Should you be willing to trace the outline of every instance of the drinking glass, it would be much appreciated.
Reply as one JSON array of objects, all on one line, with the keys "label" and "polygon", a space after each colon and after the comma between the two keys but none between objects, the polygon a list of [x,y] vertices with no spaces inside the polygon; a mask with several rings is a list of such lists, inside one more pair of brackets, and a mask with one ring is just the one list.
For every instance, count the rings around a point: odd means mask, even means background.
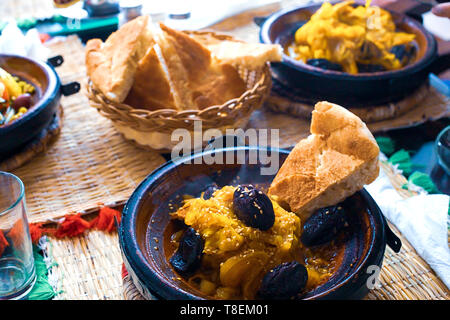
[{"label": "drinking glass", "polygon": [[433,181],[440,192],[450,195],[450,126],[448,126],[440,132],[435,142],[435,151],[437,155],[437,161],[432,170],[430,174]]},{"label": "drinking glass", "polygon": [[441,131],[436,140],[436,149],[439,165],[441,165],[448,175],[450,175],[450,126],[448,126],[443,130]]},{"label": "drinking glass", "polygon": [[36,276],[31,239],[28,225],[24,186],[22,182],[19,178],[12,174],[0,171],[0,300],[24,299],[31,290],[36,280]]}]

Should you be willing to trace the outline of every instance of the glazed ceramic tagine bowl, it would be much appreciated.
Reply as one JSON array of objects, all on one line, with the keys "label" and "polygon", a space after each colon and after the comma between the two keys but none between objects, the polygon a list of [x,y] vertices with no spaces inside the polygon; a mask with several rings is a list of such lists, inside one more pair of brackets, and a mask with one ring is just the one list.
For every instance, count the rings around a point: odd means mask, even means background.
[{"label": "glazed ceramic tagine bowl", "polygon": [[61,94],[66,95],[74,94],[79,91],[80,87],[79,83],[74,82],[63,85],[53,67],[58,66],[64,61],[61,56],[54,57],[49,59],[48,63],[33,60],[25,57],[12,55],[0,54],[0,67],[12,75],[34,86],[35,92],[32,96],[31,106],[27,112],[17,119],[7,124],[0,127],[0,159],[6,158],[14,154],[27,144],[52,122],[53,118],[60,103]]},{"label": "glazed ceramic tagine bowl", "polygon": [[[429,73],[437,69],[445,70],[448,66],[448,59],[438,56],[436,42],[432,35],[417,21],[405,15],[390,11],[398,30],[414,34],[415,36],[414,44],[416,51],[415,57],[403,68],[396,70],[353,74],[337,71],[324,69],[303,63],[284,53],[282,62],[272,63],[271,68],[274,79],[286,88],[290,88],[304,94],[306,102],[313,103],[323,100],[332,101],[339,104],[355,107],[363,107],[369,105],[377,105],[400,100],[413,92],[427,81]],[[268,44],[279,44],[284,48],[294,41],[294,36],[297,29],[307,22],[316,11],[320,8],[321,4],[315,4],[294,8],[290,8],[277,12],[266,18],[260,18],[256,21],[260,26],[260,42]]]},{"label": "glazed ceramic tagine bowl", "polygon": [[[220,187],[228,185],[251,184],[268,187],[275,175],[261,175],[260,169],[265,166],[260,161],[250,162],[252,152],[267,152],[271,156],[279,157],[281,166],[290,151],[278,149],[266,149],[261,147],[237,146],[232,148],[217,149],[194,154],[178,161],[170,161],[154,171],[137,187],[124,208],[119,233],[120,244],[125,265],[135,285],[143,296],[150,299],[154,296],[163,299],[209,299],[209,297],[195,288],[175,271],[169,261],[174,249],[170,239],[176,227],[168,214],[174,210],[173,206],[180,205],[184,195],[199,197],[208,185],[215,184]],[[338,248],[336,254],[339,258],[335,271],[327,281],[305,295],[302,299],[356,299],[364,297],[368,292],[368,281],[373,272],[373,267],[381,267],[385,250],[386,243],[398,252],[401,245],[400,241],[389,228],[379,208],[367,191],[363,189],[349,198],[355,211],[349,223],[349,236],[343,245]],[[196,160],[212,155],[228,157],[235,160],[232,164],[195,164]],[[238,153],[245,153],[245,164],[237,164]]]}]

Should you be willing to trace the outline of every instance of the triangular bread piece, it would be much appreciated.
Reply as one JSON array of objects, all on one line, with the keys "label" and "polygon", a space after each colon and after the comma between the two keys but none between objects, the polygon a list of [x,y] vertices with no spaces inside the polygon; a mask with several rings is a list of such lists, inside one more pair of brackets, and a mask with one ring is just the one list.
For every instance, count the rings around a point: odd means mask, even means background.
[{"label": "triangular bread piece", "polygon": [[116,102],[123,102],[130,90],[134,80],[134,76],[140,59],[144,56],[153,41],[148,27],[150,20],[150,16],[141,16],[125,24],[117,31],[111,34],[104,43],[99,39],[93,39],[88,41],[86,45],[86,59],[87,73],[96,88],[100,90],[109,100]]},{"label": "triangular bread piece", "polygon": [[192,36],[209,50],[211,51],[213,58],[224,63],[228,63],[234,65],[238,65],[250,69],[257,69],[263,67],[268,62],[278,62],[282,60],[282,47],[277,44],[248,43],[236,40],[237,41],[229,40],[220,40],[216,38],[202,34]]},{"label": "triangular bread piece", "polygon": [[212,59],[210,51],[200,43],[190,36],[183,32],[172,29],[163,24],[159,24],[164,34],[156,39],[160,47],[174,94],[176,104],[179,109],[202,109],[209,106],[221,104],[231,99],[239,97],[246,89],[246,85],[235,68],[228,64],[221,64]]},{"label": "triangular bread piece", "polygon": [[232,99],[239,98],[246,90],[246,85],[236,69],[231,64],[212,64],[200,79],[196,82],[190,84],[193,102],[196,108],[201,109],[216,105],[220,105]]},{"label": "triangular bread piece", "polygon": [[166,67],[171,82],[171,86],[174,92],[177,108],[182,109],[196,109],[193,102],[192,93],[189,86],[201,76],[209,66],[211,62],[211,54],[205,47],[184,33],[170,28],[161,23],[160,25],[162,33],[156,40],[161,50],[162,56],[165,62]]},{"label": "triangular bread piece", "polygon": [[282,49],[280,45],[261,44],[232,41],[223,41],[215,44],[207,45],[207,47],[212,53],[217,60],[235,65],[239,65],[249,69],[257,69],[263,67],[268,62],[278,62],[282,60]]},{"label": "triangular bread piece", "polygon": [[163,109],[176,109],[175,102],[166,70],[160,60],[158,53],[160,49],[156,43],[154,46],[149,49],[144,57],[139,61],[135,76],[133,86],[124,102],[136,108],[152,110]]},{"label": "triangular bread piece", "polygon": [[378,160],[379,148],[373,136],[363,122],[355,115],[343,107],[327,102],[318,102],[312,114],[311,135],[297,144],[287,158],[278,172],[269,189],[269,195],[276,197],[280,204],[289,208],[303,218],[309,217],[311,213],[320,208],[337,204],[376,179],[379,173],[379,164]]}]

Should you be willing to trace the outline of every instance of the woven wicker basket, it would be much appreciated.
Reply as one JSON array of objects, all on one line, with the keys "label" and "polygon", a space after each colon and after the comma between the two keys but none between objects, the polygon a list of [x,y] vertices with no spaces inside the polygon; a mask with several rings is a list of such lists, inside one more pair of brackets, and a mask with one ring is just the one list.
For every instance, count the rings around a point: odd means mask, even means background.
[{"label": "woven wicker basket", "polygon": [[[126,139],[134,141],[137,145],[163,153],[168,152],[179,142],[171,140],[171,134],[176,129],[188,129],[192,136],[195,121],[201,121],[203,130],[218,129],[224,134],[226,129],[235,129],[245,127],[253,111],[259,108],[270,92],[272,83],[269,63],[257,70],[250,70],[236,65],[239,74],[246,84],[247,91],[240,96],[226,102],[222,105],[216,105],[200,110],[188,110],[180,111],[172,109],[161,109],[153,111],[142,109],[137,109],[123,103],[116,103],[109,100],[98,90],[94,86],[92,81],[88,80],[87,93],[91,106],[95,107],[101,114],[112,121],[116,129],[123,134]],[[201,41],[208,39],[208,41],[237,40],[230,36],[207,31],[184,31]],[[202,147],[194,144],[194,148]]]}]

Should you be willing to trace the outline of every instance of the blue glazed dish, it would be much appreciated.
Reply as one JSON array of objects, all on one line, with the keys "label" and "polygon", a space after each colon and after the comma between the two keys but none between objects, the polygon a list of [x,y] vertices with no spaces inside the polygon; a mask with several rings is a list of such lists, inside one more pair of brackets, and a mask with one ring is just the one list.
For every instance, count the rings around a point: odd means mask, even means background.
[{"label": "blue glazed dish", "polygon": [[58,76],[51,65],[46,63],[35,61],[25,57],[0,54],[0,67],[15,76],[30,83],[35,87],[36,91],[32,99],[32,105],[29,110],[23,116],[8,124],[0,127],[0,159],[8,157],[20,150],[24,146],[40,133],[44,128],[48,127],[51,122],[60,103],[61,91],[61,83]]},{"label": "blue glazed dish", "polygon": [[[240,147],[217,149],[194,154],[181,161],[169,161],[151,173],[137,188],[129,199],[123,210],[121,224],[119,230],[119,241],[125,266],[135,285],[143,296],[150,299],[155,296],[162,299],[208,299],[209,297],[192,287],[175,272],[169,263],[171,226],[169,202],[181,204],[182,195],[186,194],[198,197],[205,187],[213,182],[220,186],[247,183],[269,186],[274,176],[260,174],[261,163],[248,163],[249,153],[253,151],[268,151],[273,155],[279,156],[280,165],[286,158],[290,151],[278,149],[267,149],[260,147],[241,146]],[[351,236],[341,249],[343,257],[336,270],[329,280],[304,296],[304,299],[358,299],[367,295],[369,278],[373,273],[373,266],[381,268],[386,244],[390,245],[397,253],[400,249],[402,243],[390,230],[379,208],[367,191],[361,190],[351,197],[361,214],[356,214],[350,224]],[[243,164],[212,164],[195,164],[194,160],[211,154],[235,157],[239,151],[244,152],[247,161]]]},{"label": "blue glazed dish", "polygon": [[[297,97],[305,103],[314,104],[318,101],[327,100],[349,107],[362,107],[387,103],[401,100],[416,90],[427,81],[429,73],[438,70],[444,70],[448,65],[448,58],[438,56],[436,40],[419,22],[403,14],[391,12],[395,23],[399,29],[416,35],[415,43],[417,52],[416,57],[410,64],[398,70],[353,74],[323,69],[308,65],[289,56],[284,53],[282,62],[272,63],[271,67],[274,83],[280,85],[285,89],[295,92]],[[290,8],[277,12],[266,18],[259,18],[257,22],[260,26],[260,42],[268,44],[280,44],[283,48],[294,39],[295,31],[310,19],[311,15],[320,8],[321,4],[314,4],[295,8]]]}]

